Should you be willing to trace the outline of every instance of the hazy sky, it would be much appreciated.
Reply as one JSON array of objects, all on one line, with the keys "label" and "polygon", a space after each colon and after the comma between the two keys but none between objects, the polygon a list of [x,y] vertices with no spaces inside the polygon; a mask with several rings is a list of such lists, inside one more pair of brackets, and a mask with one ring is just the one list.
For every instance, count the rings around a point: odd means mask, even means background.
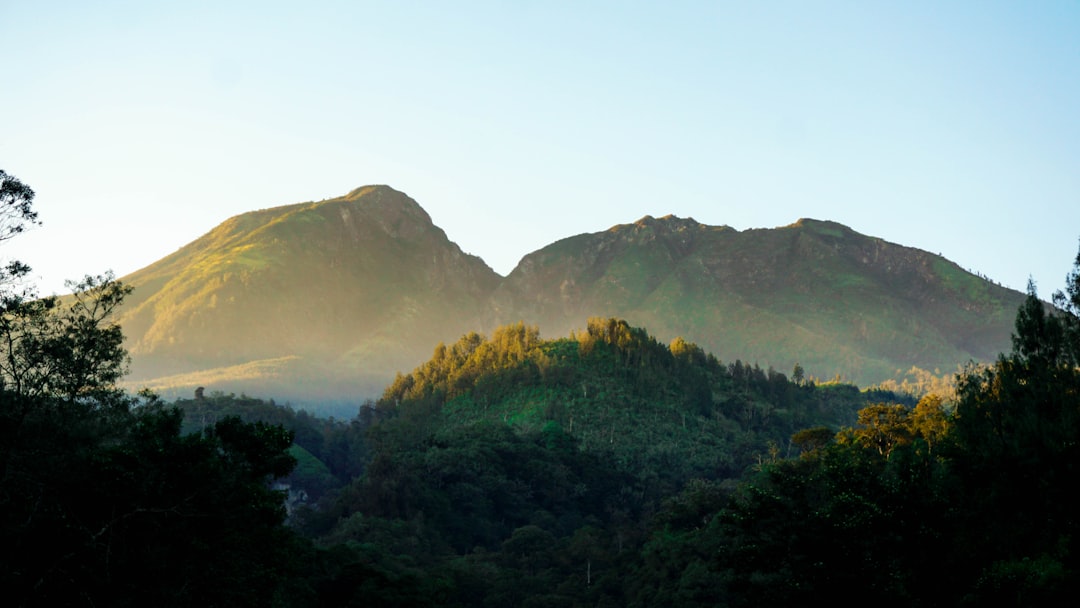
[{"label": "hazy sky", "polygon": [[110,269],[122,276],[163,257],[238,212],[333,197],[365,184],[387,184],[415,198],[452,240],[506,275],[522,256],[558,239],[666,213],[739,229],[784,226],[804,217],[839,221],[863,233],[938,253],[1018,290],[1033,276],[1045,298],[1061,286],[1080,245],[1080,2],[588,2],[523,1],[515,2],[72,2],[0,0],[0,167],[34,188],[44,226],[5,245],[0,256],[28,261],[45,293],[62,290],[63,280]]}]

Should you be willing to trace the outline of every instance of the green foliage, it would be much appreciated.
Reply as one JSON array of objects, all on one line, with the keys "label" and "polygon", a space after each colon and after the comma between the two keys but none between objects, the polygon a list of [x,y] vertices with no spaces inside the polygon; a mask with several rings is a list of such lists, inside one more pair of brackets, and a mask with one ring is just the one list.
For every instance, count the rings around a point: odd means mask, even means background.
[{"label": "green foliage", "polygon": [[197,433],[212,427],[220,421],[233,417],[247,423],[261,423],[279,426],[292,434],[295,443],[289,449],[299,461],[297,469],[282,480],[295,490],[303,490],[311,500],[316,500],[332,488],[340,486],[361,473],[368,458],[368,450],[362,422],[358,419],[348,423],[331,419],[318,418],[303,409],[298,410],[249,396],[213,392],[193,399],[179,399],[172,404],[184,413],[183,433]]},{"label": "green foliage", "polygon": [[[280,428],[225,418],[201,434],[181,435],[181,412],[152,403],[102,413],[86,409],[74,410],[44,398],[33,398],[33,409],[15,429],[5,415],[4,477],[0,499],[3,587],[15,606],[84,604],[186,606],[197,605],[266,606],[286,592],[288,578],[300,572],[290,565],[297,541],[282,525],[285,514],[280,493],[269,490],[269,480],[287,474],[295,462],[286,451],[292,437]],[[4,399],[4,413],[8,415],[10,402]]]},{"label": "green foliage", "polygon": [[854,433],[854,439],[864,447],[872,448],[887,459],[895,448],[912,443],[912,425],[908,408],[899,404],[881,404],[872,404],[859,411],[858,422],[862,428]]},{"label": "green foliage", "polygon": [[1078,252],[1073,268],[1067,277],[1065,291],[1056,291],[1053,297],[1053,301],[1059,312],[1057,316],[1065,334],[1065,345],[1070,351],[1069,355],[1074,362],[1080,362],[1080,252]]},{"label": "green foliage", "polygon": [[269,490],[269,480],[288,474],[295,461],[287,452],[292,435],[280,428],[226,417],[199,434],[181,434],[182,412],[150,402],[131,408],[127,401],[111,402],[105,410],[85,396],[73,403],[58,397],[18,394],[7,391],[0,394],[0,448],[4,474],[0,487],[0,542],[4,547],[0,565],[7,600],[18,606],[85,604],[187,606],[194,605],[267,606],[289,594],[290,580],[302,572],[293,565],[293,554],[303,548],[282,524],[285,514],[280,493]]},{"label": "green foliage", "polygon": [[[676,338],[668,347],[623,320],[594,318],[569,338],[541,340],[535,328],[519,323],[497,329],[490,338],[470,332],[454,344],[437,346],[430,361],[397,378],[367,415],[370,458],[363,474],[310,509],[300,510],[297,525],[322,546],[352,546],[357,561],[370,554],[362,547],[380,547],[379,576],[412,576],[410,567],[449,583],[437,593],[440,605],[612,603],[616,605],[673,601],[688,605],[711,596],[710,586],[727,578],[703,566],[704,549],[676,551],[689,570],[658,596],[638,582],[651,579],[636,565],[640,556],[668,550],[648,538],[649,522],[672,529],[673,538],[686,540],[712,522],[715,510],[725,503],[732,481],[789,446],[787,437],[804,425],[849,425],[869,397],[851,386],[790,383],[783,374],[738,362],[726,366],[695,344]],[[431,602],[433,595],[411,595],[416,603]]]},{"label": "green foliage", "polygon": [[618,319],[589,319],[586,328],[569,339],[539,340],[536,330],[521,323],[497,329],[491,339],[470,333],[451,346],[438,346],[432,359],[407,375],[399,375],[376,405],[382,419],[397,418],[393,433],[401,445],[420,446],[431,429],[480,422],[508,424],[522,432],[536,431],[553,421],[588,451],[602,453],[623,469],[649,480],[650,492],[667,493],[694,477],[736,477],[773,443],[785,444],[793,431],[815,424],[827,424],[835,428],[851,422],[865,398],[852,386],[850,391],[790,383],[783,374],[736,362],[727,367],[695,345],[676,338],[668,348],[643,331]]},{"label": "green foliage", "polygon": [[[983,580],[999,580],[1005,570],[1013,571],[1019,560],[1044,560],[1051,556],[1067,574],[1065,581],[1053,588],[1060,594],[1076,587],[1079,530],[1073,516],[1078,505],[1071,488],[1080,465],[1080,373],[1075,356],[1078,319],[1070,308],[1048,313],[1031,286],[1027,302],[1018,313],[1012,354],[1002,356],[994,366],[969,373],[961,383],[949,453],[959,473],[971,482],[964,487],[971,512],[981,525],[959,527],[983,559],[1000,563],[983,573]],[[1046,593],[1044,579],[1014,578],[1010,586],[1025,581],[1042,589],[1032,598]],[[983,524],[997,532],[989,538],[981,536]]]},{"label": "green foliage", "polygon": [[[6,604],[17,606],[245,606],[304,605],[309,598],[295,556],[307,550],[307,545],[283,526],[285,511],[280,493],[270,489],[270,480],[288,474],[296,462],[287,452],[293,436],[281,427],[226,417],[197,433],[181,434],[182,412],[162,406],[152,394],[132,399],[116,386],[127,360],[120,330],[111,315],[131,290],[106,275],[76,284],[72,297],[36,299],[0,283],[0,582]],[[22,190],[25,208],[10,200],[10,180],[0,171],[0,238],[19,232],[19,226],[2,226],[12,203],[23,221],[31,220],[28,189]]]},{"label": "green foliage", "polygon": [[108,318],[131,289],[114,280],[110,275],[87,277],[78,284],[68,283],[75,291],[65,302],[53,297],[29,301],[18,295],[7,295],[0,306],[0,390],[28,397],[60,398],[72,403],[81,399],[91,399],[103,402],[120,398],[115,384],[124,373],[127,357],[122,345],[123,336],[119,327]]},{"label": "green foliage", "polygon": [[[900,403],[875,403],[859,412],[857,426],[842,431],[830,442],[821,428],[797,433],[794,440],[806,448],[798,460],[772,460],[741,484],[728,504],[699,510],[698,517],[657,517],[658,522],[709,522],[704,526],[663,526],[648,542],[668,555],[707,555],[699,562],[683,557],[683,573],[698,562],[722,590],[718,594],[730,605],[807,605],[824,597],[857,597],[862,604],[915,606],[962,605],[1070,606],[1080,586],[1075,497],[1071,490],[1080,461],[1080,368],[1075,355],[1078,318],[1070,297],[1058,296],[1058,309],[1049,311],[1032,290],[1017,315],[1012,351],[987,368],[972,367],[960,376],[955,409],[937,395],[927,395],[912,408]],[[657,578],[653,567],[641,572],[657,581],[657,588],[668,593],[684,582],[677,574]],[[1075,294],[1080,259],[1070,277],[1070,291]],[[689,504],[686,498],[669,505]]]}]

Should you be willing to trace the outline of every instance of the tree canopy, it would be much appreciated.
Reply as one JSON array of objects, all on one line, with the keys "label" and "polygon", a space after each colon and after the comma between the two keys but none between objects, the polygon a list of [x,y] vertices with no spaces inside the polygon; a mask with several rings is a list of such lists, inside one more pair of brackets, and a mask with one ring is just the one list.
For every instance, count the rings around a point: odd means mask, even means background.
[{"label": "tree canopy", "polygon": [[[288,474],[295,462],[288,452],[293,435],[280,427],[225,418],[194,434],[181,433],[182,412],[147,394],[134,398],[116,386],[128,363],[121,330],[110,317],[131,290],[107,274],[72,283],[72,296],[36,298],[31,288],[17,284],[29,267],[14,261],[0,271],[0,581],[7,604],[19,606],[94,605],[131,606],[268,606],[287,598],[304,600],[303,590],[286,589],[295,578],[292,559],[306,547],[283,525],[285,514],[281,493],[270,488],[269,481]],[[0,170],[0,245],[36,221],[32,190]]]}]

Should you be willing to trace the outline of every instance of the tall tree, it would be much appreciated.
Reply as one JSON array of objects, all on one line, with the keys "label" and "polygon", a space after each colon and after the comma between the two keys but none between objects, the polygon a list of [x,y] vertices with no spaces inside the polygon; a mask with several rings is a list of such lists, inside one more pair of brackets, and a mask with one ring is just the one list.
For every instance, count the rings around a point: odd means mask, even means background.
[{"label": "tall tree", "polygon": [[975,567],[969,576],[977,581],[974,595],[984,600],[1013,594],[1022,605],[1047,605],[1074,598],[1080,575],[1080,526],[1074,514],[1080,506],[1072,490],[1080,464],[1080,375],[1076,355],[1080,350],[1076,302],[1080,302],[1077,276],[1080,271],[1080,255],[1069,279],[1069,296],[1057,294],[1058,309],[1051,309],[1039,299],[1032,283],[1025,302],[1017,314],[1012,352],[999,358],[995,364],[982,370],[972,370],[961,378],[956,413],[951,432],[951,460],[963,490],[967,517],[959,521],[957,547],[970,558],[959,563]]},{"label": "tall tree", "polygon": [[1053,295],[1053,302],[1059,311],[1064,327],[1066,345],[1073,364],[1080,364],[1080,252],[1079,250],[1073,268],[1068,275],[1066,281],[1066,288],[1064,292],[1059,290]]}]

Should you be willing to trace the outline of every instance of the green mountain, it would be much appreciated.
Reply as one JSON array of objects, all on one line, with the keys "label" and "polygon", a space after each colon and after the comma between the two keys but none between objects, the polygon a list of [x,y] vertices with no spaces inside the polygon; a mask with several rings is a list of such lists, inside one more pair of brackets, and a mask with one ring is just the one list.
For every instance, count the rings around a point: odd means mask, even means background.
[{"label": "green mountain", "polygon": [[863,384],[880,382],[914,366],[949,373],[968,360],[986,361],[1008,347],[1013,315],[1024,297],[964,271],[944,258],[862,235],[836,223],[806,220],[779,229],[738,231],[668,216],[567,238],[526,256],[508,277],[500,277],[479,258],[463,253],[411,198],[386,186],[368,186],[336,199],[285,206],[238,215],[167,257],[122,279],[136,288],[120,315],[134,361],[129,386],[148,386],[167,396],[188,396],[195,387],[308,401],[355,400],[378,395],[398,371],[408,371],[431,356],[433,345],[517,321],[538,325],[545,336],[563,336],[593,317],[617,317],[648,330],[664,343],[679,335],[728,362],[738,359],[789,372],[796,362],[818,379],[839,376]]},{"label": "green mountain", "polygon": [[988,361],[1008,347],[1011,324],[1024,295],[975,276],[940,256],[866,236],[833,222],[804,219],[783,228],[738,231],[731,228],[702,225],[691,219],[647,216],[632,224],[618,225],[605,232],[572,236],[526,256],[491,296],[496,324],[521,319],[538,324],[545,335],[562,335],[591,316],[615,316],[647,329],[664,342],[681,335],[727,362],[738,358],[789,372],[797,362],[810,374],[829,379],[836,375],[861,384],[881,382],[915,366],[950,373],[969,360]]},{"label": "green mountain", "polygon": [[501,278],[480,259],[462,252],[412,199],[385,186],[368,186],[336,199],[285,206],[237,215],[168,257],[122,279],[135,288],[120,317],[134,362],[130,382],[168,392],[173,388],[188,393],[195,386],[286,397],[324,399],[360,394],[377,394],[398,369],[410,369],[441,339],[452,340],[480,324],[484,301]]}]

